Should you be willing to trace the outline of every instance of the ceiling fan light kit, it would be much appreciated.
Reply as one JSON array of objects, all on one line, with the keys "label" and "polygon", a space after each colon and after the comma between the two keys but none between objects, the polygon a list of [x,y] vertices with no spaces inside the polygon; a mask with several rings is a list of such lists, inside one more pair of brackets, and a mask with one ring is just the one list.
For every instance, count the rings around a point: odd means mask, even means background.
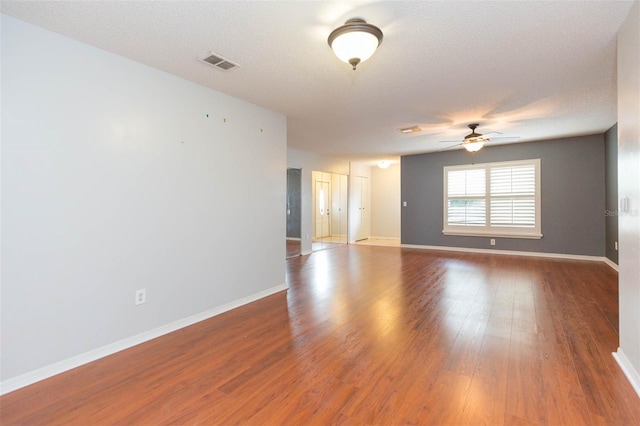
[{"label": "ceiling fan light kit", "polygon": [[472,133],[466,135],[463,142],[462,141],[462,146],[469,152],[476,152],[483,148],[484,142],[489,140],[487,138],[483,137],[483,135],[475,132],[475,129],[479,126],[478,122],[473,124],[469,124],[468,126],[472,131]]},{"label": "ceiling fan light kit", "polygon": [[484,144],[484,142],[476,141],[474,142],[467,142],[463,143],[463,147],[469,152],[476,152],[483,148]]},{"label": "ceiling fan light kit", "polygon": [[371,57],[383,40],[383,32],[377,27],[368,23],[363,19],[359,18],[351,18],[342,25],[331,32],[328,38],[328,44],[340,60],[350,64],[356,70],[357,65]]},{"label": "ceiling fan light kit", "polygon": [[[500,140],[502,142],[514,142],[520,139],[518,136],[502,137],[498,136],[494,137],[493,135],[502,135],[502,133],[494,131],[484,134],[476,133],[476,129],[479,125],[478,123],[474,123],[468,125],[472,132],[464,137],[461,142],[453,140],[449,141],[439,141],[442,143],[452,143],[457,142],[457,146],[462,146],[469,152],[476,152],[483,148],[486,143]],[[446,149],[452,148],[450,147]]]}]

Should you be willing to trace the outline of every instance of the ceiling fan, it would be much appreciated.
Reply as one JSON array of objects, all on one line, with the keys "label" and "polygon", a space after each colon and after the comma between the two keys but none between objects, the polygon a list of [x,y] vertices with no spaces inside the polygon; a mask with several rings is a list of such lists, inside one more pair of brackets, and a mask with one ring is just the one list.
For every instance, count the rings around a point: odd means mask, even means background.
[{"label": "ceiling fan", "polygon": [[443,143],[458,143],[455,145],[444,149],[444,150],[460,145],[470,152],[477,152],[483,147],[485,143],[492,141],[497,141],[499,140],[503,142],[515,141],[519,140],[519,137],[495,137],[492,135],[500,135],[503,133],[497,132],[491,132],[484,134],[476,133],[476,128],[480,125],[477,123],[467,125],[471,130],[470,134],[466,135],[462,141],[458,140],[452,141],[439,141]]}]

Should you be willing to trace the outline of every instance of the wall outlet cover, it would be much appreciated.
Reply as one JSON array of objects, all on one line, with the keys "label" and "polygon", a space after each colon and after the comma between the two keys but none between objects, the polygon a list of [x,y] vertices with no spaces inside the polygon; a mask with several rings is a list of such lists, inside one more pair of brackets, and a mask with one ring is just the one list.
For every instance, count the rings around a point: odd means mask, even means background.
[{"label": "wall outlet cover", "polygon": [[146,289],[137,289],[135,293],[135,305],[140,305],[145,303],[146,301]]}]

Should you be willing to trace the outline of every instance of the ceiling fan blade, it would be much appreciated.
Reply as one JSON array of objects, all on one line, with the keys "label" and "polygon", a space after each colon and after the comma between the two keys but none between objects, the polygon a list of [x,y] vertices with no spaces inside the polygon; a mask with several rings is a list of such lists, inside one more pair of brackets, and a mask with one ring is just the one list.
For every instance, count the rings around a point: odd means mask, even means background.
[{"label": "ceiling fan blade", "polygon": [[[447,151],[452,149],[464,145],[461,143],[456,143],[456,144],[451,146],[434,151],[436,153]],[[445,141],[440,141],[443,142]]]},{"label": "ceiling fan blade", "polygon": [[476,129],[478,128],[479,124],[470,124],[467,126],[471,129],[472,133],[467,135],[462,139],[455,140],[439,141],[441,143],[458,143],[454,146],[463,145],[466,143],[473,143],[477,142],[479,143],[502,142],[514,142],[519,140],[521,138],[518,136],[512,136],[504,137],[502,132],[495,131],[491,131],[484,133],[476,133]]},{"label": "ceiling fan blade", "polygon": [[520,140],[520,137],[518,136],[513,136],[511,137],[502,137],[488,138],[487,142],[496,142],[500,141],[501,142],[514,142]]}]

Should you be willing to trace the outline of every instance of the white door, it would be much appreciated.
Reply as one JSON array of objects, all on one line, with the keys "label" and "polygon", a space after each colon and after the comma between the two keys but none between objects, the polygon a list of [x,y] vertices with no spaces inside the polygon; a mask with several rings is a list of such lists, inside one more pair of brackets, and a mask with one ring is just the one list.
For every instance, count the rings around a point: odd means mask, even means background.
[{"label": "white door", "polygon": [[362,193],[361,202],[361,231],[359,239],[365,239],[369,238],[370,220],[369,198],[369,194],[368,192],[369,188],[368,177],[361,177],[361,195]]},{"label": "white door", "polygon": [[354,216],[355,240],[357,241],[365,239],[369,237],[368,233],[369,225],[369,213],[368,202],[369,198],[368,191],[368,177],[355,177],[354,179],[353,192],[354,190],[353,196],[354,206],[356,210]]},{"label": "white door", "polygon": [[347,222],[348,224],[347,209],[348,201],[347,196],[348,180],[346,175],[335,174],[331,174],[331,241],[334,243],[346,243],[348,238],[347,231]]},{"label": "white door", "polygon": [[315,238],[323,238],[331,235],[330,230],[330,182],[322,181],[316,181],[316,192],[315,190],[316,198],[316,214]]}]

